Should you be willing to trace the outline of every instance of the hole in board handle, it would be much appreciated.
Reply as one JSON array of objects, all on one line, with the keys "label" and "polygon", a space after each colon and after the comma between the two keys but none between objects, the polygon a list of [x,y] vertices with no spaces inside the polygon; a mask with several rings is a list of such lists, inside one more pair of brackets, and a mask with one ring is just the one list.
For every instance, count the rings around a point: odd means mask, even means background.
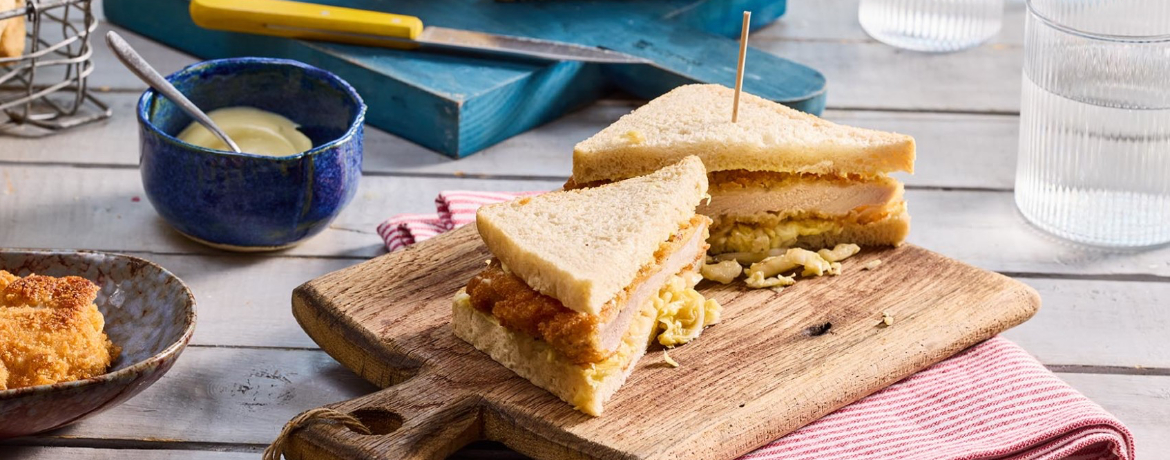
[{"label": "hole in board handle", "polygon": [[[403,425],[404,421],[403,417],[396,413],[381,409],[361,409],[351,413],[351,415],[359,420],[371,431],[370,435],[384,435],[392,433],[398,429]],[[355,433],[364,434],[356,431],[355,431]]]}]

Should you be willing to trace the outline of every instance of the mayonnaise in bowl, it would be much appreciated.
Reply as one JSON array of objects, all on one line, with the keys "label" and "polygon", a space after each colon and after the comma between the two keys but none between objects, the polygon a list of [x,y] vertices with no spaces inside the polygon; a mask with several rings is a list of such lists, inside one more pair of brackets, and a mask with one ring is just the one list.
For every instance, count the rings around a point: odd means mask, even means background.
[{"label": "mayonnaise in bowl", "polygon": [[[298,126],[295,122],[281,115],[252,107],[239,106],[222,108],[209,112],[208,116],[239,146],[242,152],[259,155],[280,157],[292,155],[309,150],[313,147],[311,140],[304,134],[297,130]],[[230,147],[199,123],[193,121],[176,137],[187,143],[215,150],[230,151]]]}]

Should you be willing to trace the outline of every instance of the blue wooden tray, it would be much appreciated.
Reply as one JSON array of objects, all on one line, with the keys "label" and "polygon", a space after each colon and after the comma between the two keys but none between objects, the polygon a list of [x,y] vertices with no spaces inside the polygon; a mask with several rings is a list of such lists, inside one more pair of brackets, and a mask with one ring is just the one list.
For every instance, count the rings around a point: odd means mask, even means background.
[{"label": "blue wooden tray", "polygon": [[[353,84],[369,106],[368,123],[452,157],[466,156],[600,98],[615,86],[643,98],[653,98],[680,84],[703,81],[733,85],[738,48],[737,38],[743,10],[753,10],[753,28],[778,19],[785,12],[785,0],[560,0],[513,2],[482,0],[313,0],[322,3],[420,16],[425,24],[568,41],[613,49],[652,60],[656,65],[605,65],[480,57],[468,54],[424,52],[332,44],[204,30],[190,22],[187,0],[105,0],[104,12],[111,22],[200,57],[263,56],[291,58],[333,71]],[[825,79],[818,71],[751,48],[744,82],[744,90],[817,115],[824,109]]]}]

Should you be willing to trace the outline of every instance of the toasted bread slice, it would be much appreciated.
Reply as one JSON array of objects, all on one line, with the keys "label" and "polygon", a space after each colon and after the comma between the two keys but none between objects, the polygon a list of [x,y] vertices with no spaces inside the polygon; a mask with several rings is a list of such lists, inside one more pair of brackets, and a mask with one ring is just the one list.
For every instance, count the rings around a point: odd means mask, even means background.
[{"label": "toasted bread slice", "polygon": [[915,144],[911,136],[839,125],[747,93],[741,95],[738,122],[732,123],[730,117],[734,90],[720,85],[687,85],[679,87],[639,108],[575,147],[573,163],[573,180],[579,184],[627,178],[648,173],[690,155],[699,156],[709,171],[739,170],[836,175],[858,175],[870,177],[896,171],[914,172]]},{"label": "toasted bread slice", "polygon": [[691,219],[708,186],[706,170],[698,157],[689,157],[650,174],[593,188],[555,192],[482,207],[477,213],[477,228],[488,249],[510,270],[536,291],[556,299],[569,309],[592,315],[600,315],[603,306],[634,281],[642,267],[654,262],[657,249]]}]

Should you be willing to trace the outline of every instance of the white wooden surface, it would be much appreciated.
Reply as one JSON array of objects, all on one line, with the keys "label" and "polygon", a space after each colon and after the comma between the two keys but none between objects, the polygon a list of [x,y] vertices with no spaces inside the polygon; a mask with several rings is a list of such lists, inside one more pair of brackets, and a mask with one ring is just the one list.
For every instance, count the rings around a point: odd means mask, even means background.
[{"label": "white wooden surface", "polygon": [[[0,247],[81,248],[127,252],[154,260],[186,280],[198,297],[201,320],[191,347],[159,383],[116,409],[60,431],[0,444],[0,459],[254,459],[290,417],[303,410],[374,390],[319,350],[290,317],[288,300],[291,288],[305,281],[383,252],[373,229],[379,221],[395,213],[430,211],[435,193],[445,189],[534,190],[558,187],[569,171],[571,146],[639,104],[622,98],[603,101],[464,160],[453,161],[375,129],[367,129],[365,173],[357,198],[327,232],[295,250],[260,256],[225,254],[193,244],[168,229],[143,198],[137,171],[137,141],[132,107],[143,86],[120,67],[102,46],[98,46],[93,84],[115,108],[113,120],[40,140],[0,138]],[[988,45],[961,54],[929,55],[899,51],[869,40],[856,23],[856,0],[789,0],[789,13],[779,23],[754,33],[752,45],[819,68],[830,80],[827,119],[911,134],[919,141],[918,173],[905,178],[914,224],[910,241],[976,265],[1014,275],[1041,291],[1045,306],[1031,322],[1006,333],[1070,383],[1119,417],[1134,430],[1142,459],[1170,456],[1170,249],[1133,253],[1108,253],[1069,246],[1034,231],[1017,216],[1011,198],[1017,135],[1023,7],[1019,0],[1009,0],[1003,32]],[[163,73],[173,71],[195,59],[122,31]],[[508,458],[511,454],[480,444],[461,453],[465,457]]]}]

